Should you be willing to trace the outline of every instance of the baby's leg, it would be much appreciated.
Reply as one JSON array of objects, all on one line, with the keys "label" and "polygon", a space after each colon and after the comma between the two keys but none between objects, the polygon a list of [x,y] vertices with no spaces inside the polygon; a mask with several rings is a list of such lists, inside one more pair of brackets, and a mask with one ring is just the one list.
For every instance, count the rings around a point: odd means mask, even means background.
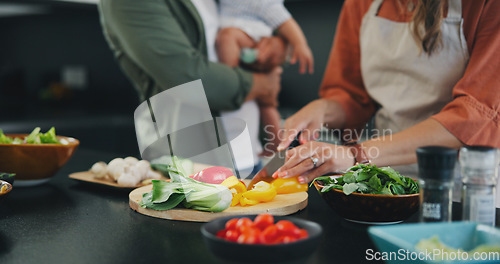
[{"label": "baby's leg", "polygon": [[254,40],[244,32],[238,28],[233,27],[224,28],[219,30],[216,41],[216,45],[219,61],[227,65],[232,67],[236,67],[239,65],[240,55],[241,49],[247,47],[254,47],[256,44]]}]

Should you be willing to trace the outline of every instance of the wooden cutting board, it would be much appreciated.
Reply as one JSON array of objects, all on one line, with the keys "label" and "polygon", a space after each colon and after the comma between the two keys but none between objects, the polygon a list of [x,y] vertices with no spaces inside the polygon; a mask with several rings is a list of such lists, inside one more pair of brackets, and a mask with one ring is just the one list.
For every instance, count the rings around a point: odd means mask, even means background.
[{"label": "wooden cutting board", "polygon": [[266,213],[274,215],[288,215],[303,209],[307,206],[308,196],[307,192],[303,192],[277,195],[272,201],[265,203],[260,203],[256,205],[243,207],[241,206],[230,207],[222,212],[206,212],[190,209],[175,208],[170,210],[160,211],[139,207],[139,202],[142,198],[143,194],[152,190],[152,185],[147,185],[133,190],[129,195],[129,204],[131,209],[145,215],[164,219],[175,220],[199,222],[207,222],[220,217],[239,215],[248,215]]}]

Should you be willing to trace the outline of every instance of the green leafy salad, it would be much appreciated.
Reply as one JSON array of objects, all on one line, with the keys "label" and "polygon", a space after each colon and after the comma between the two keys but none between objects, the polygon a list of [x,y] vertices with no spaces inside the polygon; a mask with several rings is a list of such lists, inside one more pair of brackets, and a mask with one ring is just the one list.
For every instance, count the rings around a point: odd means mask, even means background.
[{"label": "green leafy salad", "polygon": [[417,182],[410,178],[401,175],[396,171],[389,167],[381,167],[379,168],[371,164],[358,164],[346,170],[348,171],[343,176],[336,178],[332,178],[328,176],[319,177],[314,180],[323,182],[324,187],[322,188],[321,192],[327,192],[333,189],[338,189],[343,191],[346,195],[350,195],[352,193],[377,194],[382,195],[397,195],[414,194],[419,193],[419,188]]},{"label": "green leafy salad", "polygon": [[3,144],[60,144],[62,143],[57,139],[54,126],[45,133],[40,133],[40,127],[36,127],[28,136],[23,139],[16,137],[17,138],[7,137],[0,128],[0,143]]}]

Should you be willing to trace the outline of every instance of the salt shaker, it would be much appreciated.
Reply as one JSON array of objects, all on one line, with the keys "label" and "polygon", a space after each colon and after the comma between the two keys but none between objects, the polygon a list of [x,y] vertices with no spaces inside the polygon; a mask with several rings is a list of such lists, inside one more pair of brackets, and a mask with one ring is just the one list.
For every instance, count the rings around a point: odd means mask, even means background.
[{"label": "salt shaker", "polygon": [[499,153],[498,149],[484,146],[469,146],[461,148],[459,158],[461,169],[463,187],[462,192],[462,203],[463,209],[462,220],[467,221],[471,221],[493,226],[495,225],[495,198],[499,159]]},{"label": "salt shaker", "polygon": [[417,149],[417,154],[419,175],[420,197],[420,222],[430,222],[451,221],[453,178],[455,164],[457,157],[457,150],[445,147],[435,146],[422,147]]}]

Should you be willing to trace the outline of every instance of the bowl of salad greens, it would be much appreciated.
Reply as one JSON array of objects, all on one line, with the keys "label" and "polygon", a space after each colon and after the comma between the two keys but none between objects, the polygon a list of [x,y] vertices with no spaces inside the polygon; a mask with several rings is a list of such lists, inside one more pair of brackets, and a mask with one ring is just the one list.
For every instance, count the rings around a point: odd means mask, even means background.
[{"label": "bowl of salad greens", "polygon": [[57,136],[53,127],[43,134],[40,128],[36,127],[30,134],[5,134],[0,129],[0,167],[4,173],[15,174],[15,179],[14,186],[28,186],[40,184],[48,181],[70,158],[74,153],[79,144],[79,140],[69,137]]},{"label": "bowl of salad greens", "polygon": [[370,164],[358,164],[348,169],[343,175],[326,176],[317,178],[312,182],[321,196],[332,209],[345,219],[355,222],[367,224],[387,224],[400,222],[410,217],[419,210],[419,187],[417,181],[401,175],[396,171],[389,167],[380,167]]}]

